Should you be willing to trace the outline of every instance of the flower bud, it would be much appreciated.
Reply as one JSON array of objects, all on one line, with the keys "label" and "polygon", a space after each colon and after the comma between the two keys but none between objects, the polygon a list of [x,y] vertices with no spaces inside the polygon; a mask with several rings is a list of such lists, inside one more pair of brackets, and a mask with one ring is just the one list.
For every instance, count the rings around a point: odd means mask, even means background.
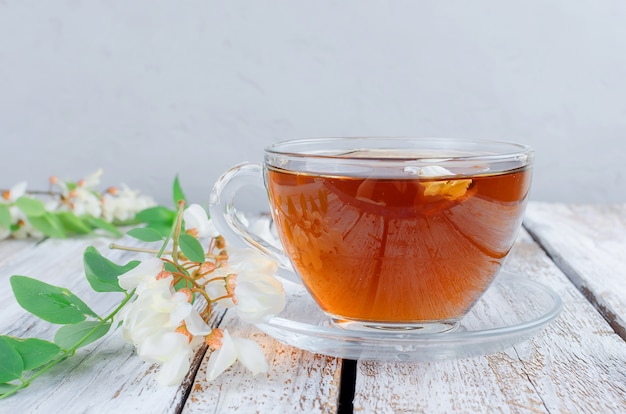
[{"label": "flower bud", "polygon": [[176,332],[180,334],[185,335],[190,343],[193,339],[193,335],[189,332],[185,324],[186,323],[184,323],[179,326],[179,327],[175,329],[175,333]]},{"label": "flower bud", "polygon": [[223,333],[221,329],[217,328],[215,328],[210,334],[205,337],[205,343],[211,348],[215,350],[220,349],[222,345],[222,343]]}]

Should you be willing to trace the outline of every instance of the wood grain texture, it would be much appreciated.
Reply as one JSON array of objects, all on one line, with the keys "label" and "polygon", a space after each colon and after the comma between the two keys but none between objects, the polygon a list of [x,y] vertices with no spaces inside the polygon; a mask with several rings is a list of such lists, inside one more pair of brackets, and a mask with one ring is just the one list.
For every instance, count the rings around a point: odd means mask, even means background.
[{"label": "wood grain texture", "polygon": [[[568,206],[557,204],[530,203],[525,223],[541,246],[523,230],[506,265],[507,270],[546,285],[558,292],[565,304],[561,316],[543,331],[530,339],[505,350],[487,356],[429,363],[384,363],[360,361],[357,366],[354,411],[359,413],[484,412],[519,413],[587,413],[626,412],[626,341],[617,334],[624,318],[624,255],[626,251],[626,206]],[[283,345],[227,313],[221,323],[232,333],[260,341],[271,367],[268,373],[253,376],[238,363],[212,382],[205,380],[205,369],[209,354],[200,349],[194,361],[194,368],[179,387],[160,387],[156,382],[156,366],[142,362],[118,332],[79,350],[76,356],[63,362],[18,394],[0,402],[0,413],[75,413],[150,412],[158,413],[297,412],[336,413],[342,361]],[[23,337],[53,338],[56,327],[29,314],[18,306],[9,288],[8,279],[13,274],[26,275],[70,289],[98,312],[105,313],[119,302],[120,294],[93,293],[83,275],[82,253],[87,246],[94,245],[107,257],[120,264],[138,258],[136,253],[108,250],[109,238],[85,238],[42,242],[7,240],[0,242],[0,296],[0,333]],[[601,310],[613,312],[616,319],[603,317],[590,301]],[[134,244],[135,240],[123,239],[124,244]]]},{"label": "wood grain texture", "polygon": [[13,259],[16,255],[21,254],[22,251],[26,249],[34,249],[37,245],[36,241],[32,240],[17,240],[12,239],[8,240],[0,240],[0,269],[2,269],[2,266],[7,262]]},{"label": "wood grain texture", "polygon": [[537,412],[617,412],[626,406],[626,343],[612,331],[606,322],[528,235],[523,232],[507,263],[507,269],[530,279],[541,282],[558,292],[565,302],[561,316],[538,335],[504,351],[476,358],[428,363],[383,363],[362,361],[358,364],[354,406],[355,412],[397,413],[464,412],[499,412],[506,413]]},{"label": "wood grain texture", "polygon": [[235,317],[227,315],[221,324],[228,328],[229,333],[256,340],[262,347],[268,361],[269,369],[267,373],[254,376],[238,362],[214,381],[206,381],[206,366],[210,353],[206,355],[197,376],[190,395],[184,408],[184,413],[282,413],[300,412],[307,413],[336,413],[341,371],[341,360],[312,353],[281,344],[252,326],[242,323]]},{"label": "wood grain texture", "polygon": [[621,337],[626,341],[626,204],[608,205],[570,205],[547,203],[530,203],[524,224],[533,237],[544,247],[551,257],[574,284],[597,308]]}]

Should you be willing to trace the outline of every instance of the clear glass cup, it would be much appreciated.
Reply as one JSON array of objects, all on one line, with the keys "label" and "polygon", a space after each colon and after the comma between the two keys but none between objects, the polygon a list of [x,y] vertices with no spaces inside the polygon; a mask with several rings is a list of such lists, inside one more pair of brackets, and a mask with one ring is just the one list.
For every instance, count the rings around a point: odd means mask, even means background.
[{"label": "clear glass cup", "polygon": [[[337,327],[356,330],[442,332],[454,330],[464,316],[489,287],[500,270],[516,239],[522,220],[530,189],[534,154],[528,146],[505,142],[433,138],[373,137],[369,138],[321,138],[286,141],[267,146],[263,164],[244,163],[231,168],[216,183],[211,194],[210,213],[217,228],[231,244],[256,248],[279,262],[282,276],[301,281],[315,301]],[[270,209],[282,250],[249,230],[233,205],[235,197],[246,186],[263,187],[267,192]]]}]

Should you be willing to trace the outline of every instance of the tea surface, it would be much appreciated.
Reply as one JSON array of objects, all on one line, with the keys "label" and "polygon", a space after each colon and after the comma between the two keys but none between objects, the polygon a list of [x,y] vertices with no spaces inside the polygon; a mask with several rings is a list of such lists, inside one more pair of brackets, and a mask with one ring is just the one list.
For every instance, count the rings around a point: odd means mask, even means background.
[{"label": "tea surface", "polygon": [[364,178],[302,174],[270,167],[266,172],[267,185],[272,205],[272,212],[283,246],[311,294],[326,312],[341,318],[386,323],[451,320],[462,317],[491,282],[513,244],[520,226],[530,184],[530,168],[491,175],[429,179],[420,177],[384,178]]}]

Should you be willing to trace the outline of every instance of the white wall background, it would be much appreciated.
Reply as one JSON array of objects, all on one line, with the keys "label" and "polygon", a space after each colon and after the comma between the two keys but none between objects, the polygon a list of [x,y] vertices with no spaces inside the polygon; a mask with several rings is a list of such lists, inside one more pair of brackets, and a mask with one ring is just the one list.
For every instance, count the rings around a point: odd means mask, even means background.
[{"label": "white wall background", "polygon": [[401,135],[477,137],[518,141],[532,145],[537,153],[532,199],[554,201],[626,202],[626,4],[623,0],[437,1],[346,0],[338,1],[246,1],[0,0],[0,189],[26,178],[30,188],[47,188],[48,175],[77,179],[102,166],[104,187],[124,182],[169,204],[172,179],[178,173],[190,200],[205,203],[211,185],[227,167],[245,160],[260,161],[264,145],[275,141],[295,137],[350,135]]}]

